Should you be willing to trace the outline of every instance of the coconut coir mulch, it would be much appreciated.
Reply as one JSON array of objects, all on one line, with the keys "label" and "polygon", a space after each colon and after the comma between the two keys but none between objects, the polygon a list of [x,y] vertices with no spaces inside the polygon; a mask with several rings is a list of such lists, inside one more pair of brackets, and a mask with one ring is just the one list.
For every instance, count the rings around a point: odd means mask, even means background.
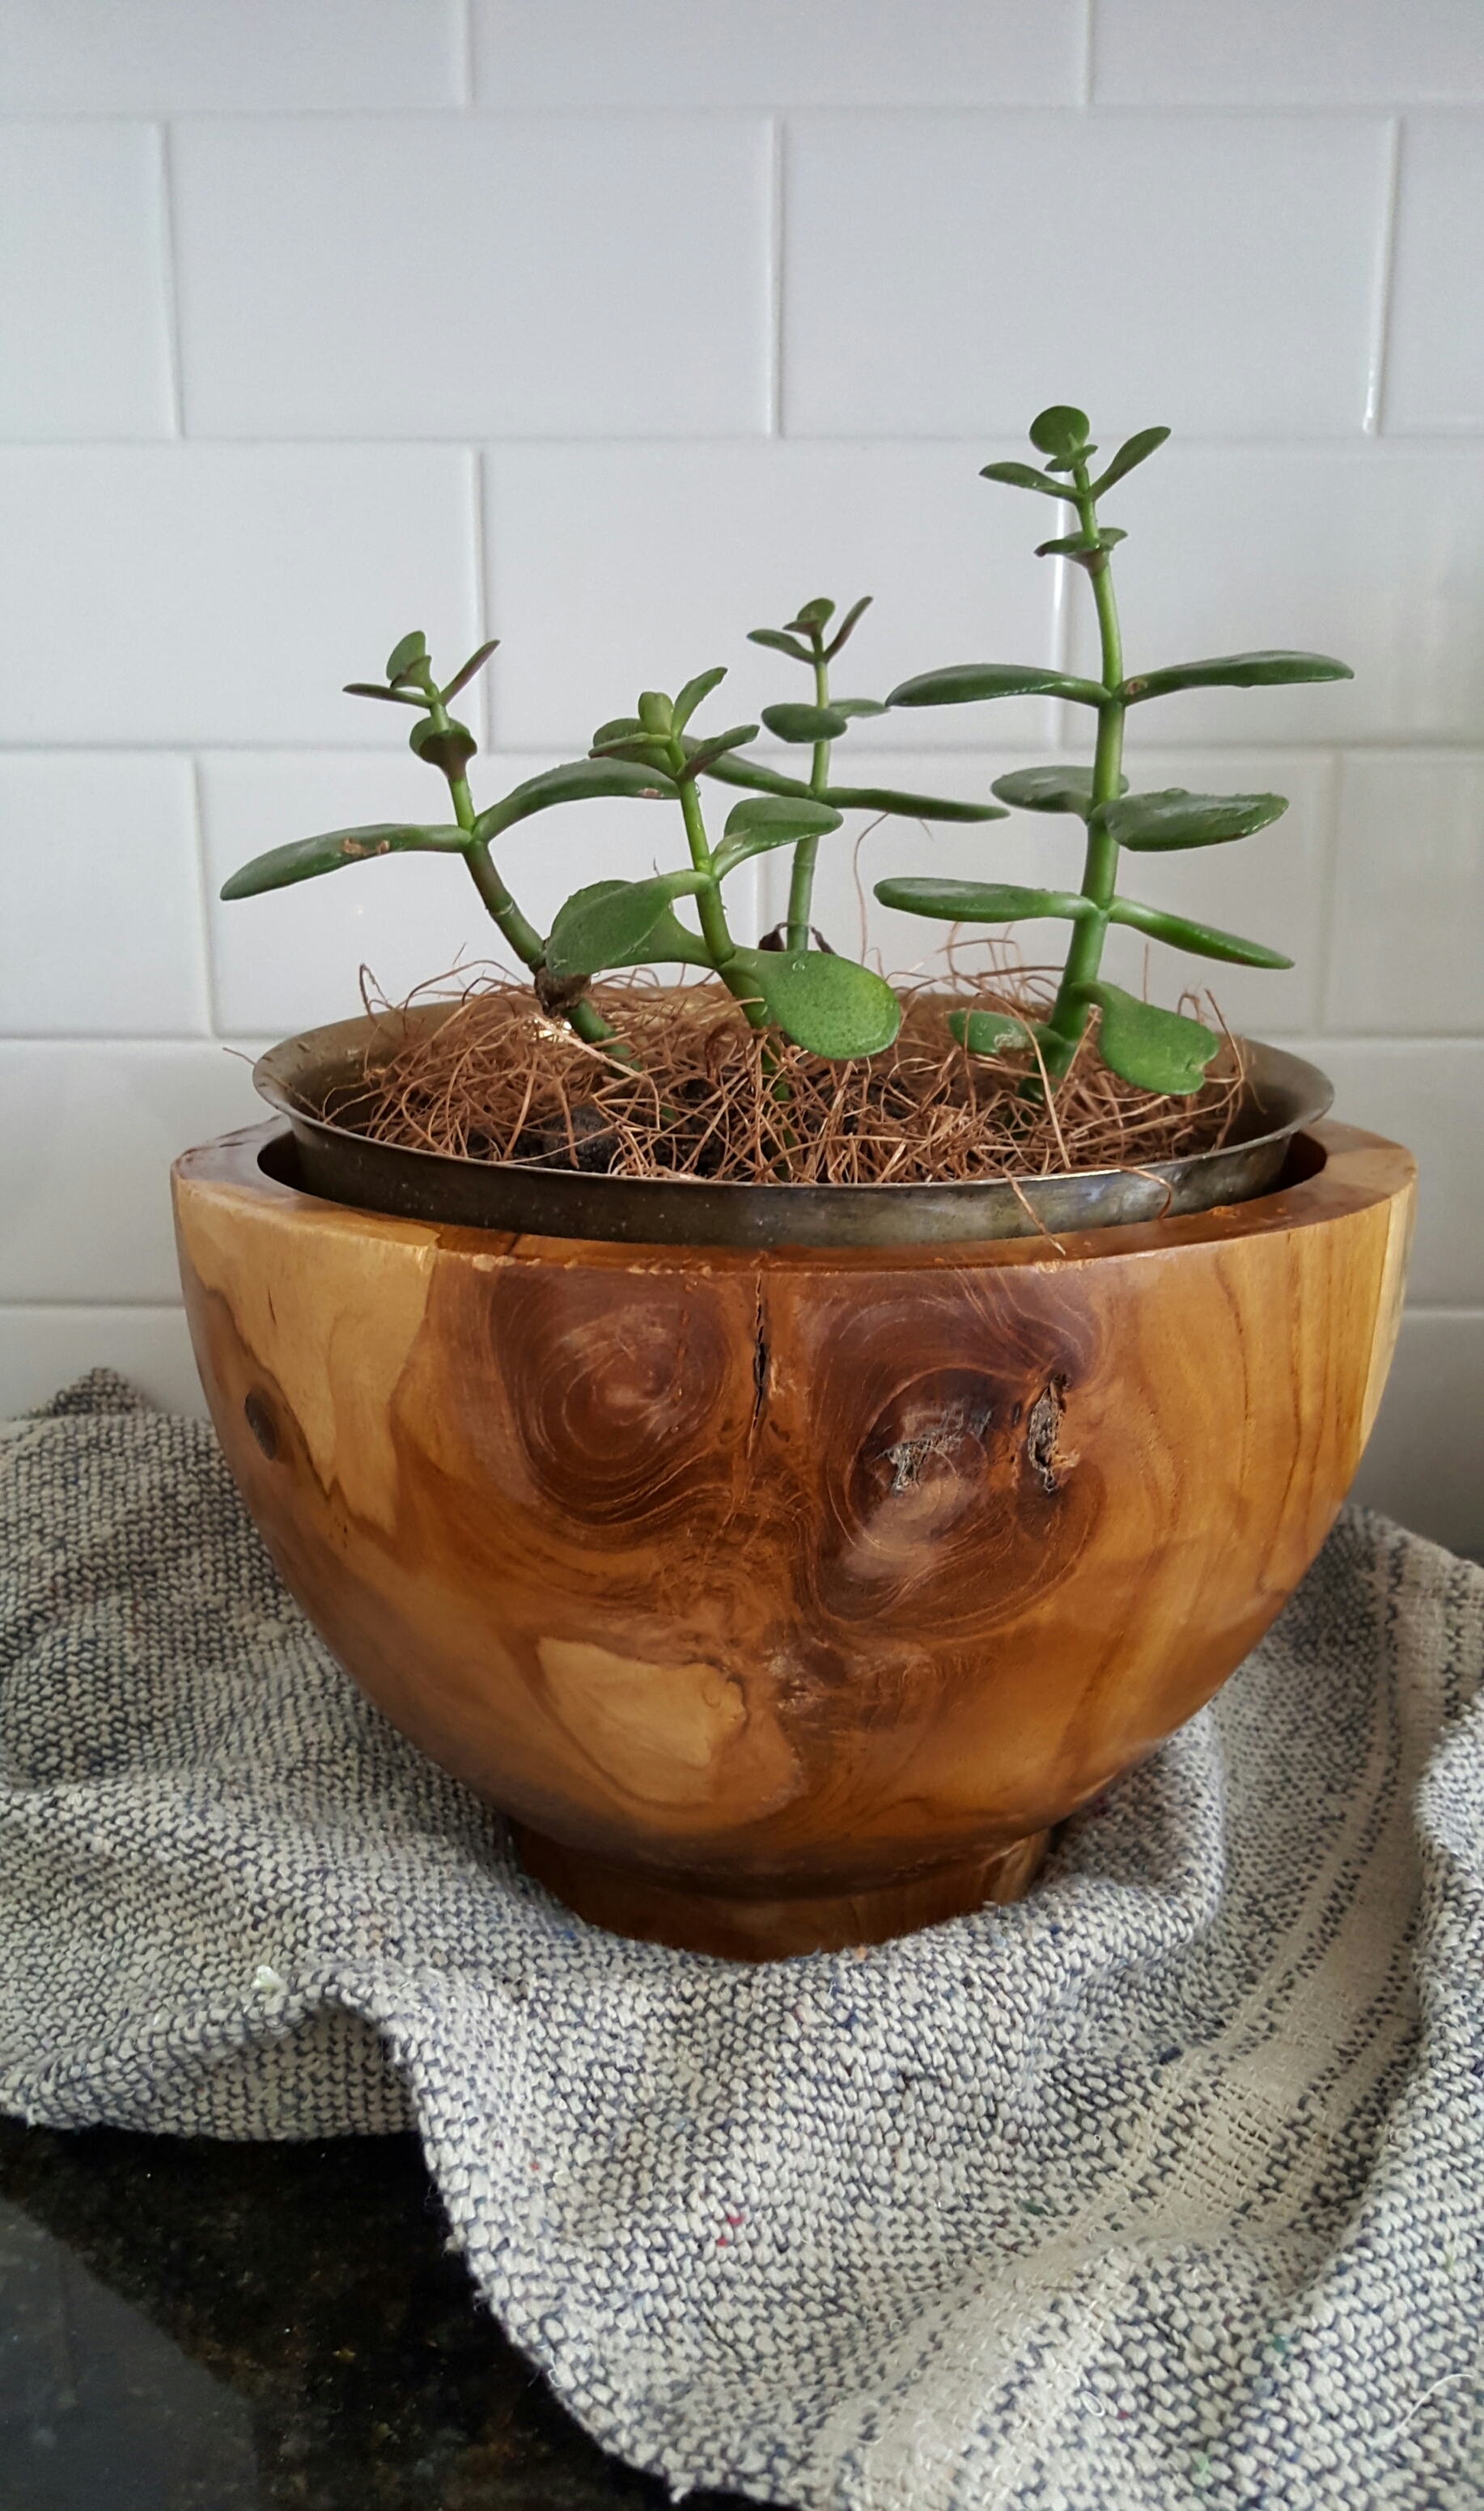
[{"label": "coconut coir mulch", "polygon": [[416,1017],[417,1000],[381,1013],[382,1030],[364,1085],[326,1113],[376,1140],[452,1155],[642,1178],[689,1178],[750,1183],[935,1183],[1029,1178],[1069,1171],[1141,1167],[1220,1145],[1237,1117],[1243,1080],[1239,1050],[1229,1037],[1216,1076],[1193,1098],[1165,1097],[1123,1083],[1099,1062],[1092,1026],[1066,1076],[1039,1099],[1019,1096],[1021,1083],[1040,1069],[1035,1047],[992,1058],[969,1055],[948,1033],[946,1012],[957,1007],[1012,1011],[1030,1021],[1046,1015],[1052,984],[1034,970],[991,982],[963,980],[953,988],[903,988],[903,1026],[892,1048],[871,1058],[831,1063],[778,1036],[753,1032],[718,983],[666,985],[643,976],[594,987],[591,999],[634,1053],[636,1066],[625,1067],[542,1012],[529,988],[501,978],[469,983],[438,1027]]}]

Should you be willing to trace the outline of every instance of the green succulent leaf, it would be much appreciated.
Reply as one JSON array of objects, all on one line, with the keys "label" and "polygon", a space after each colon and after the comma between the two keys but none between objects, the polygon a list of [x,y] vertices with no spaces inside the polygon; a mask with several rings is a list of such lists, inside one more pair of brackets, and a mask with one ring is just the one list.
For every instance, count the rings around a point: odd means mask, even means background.
[{"label": "green succulent leaf", "polygon": [[897,996],[883,979],[847,957],[814,950],[767,950],[739,948],[727,970],[739,966],[771,1021],[807,1051],[832,1061],[873,1055],[891,1045],[900,1025],[901,1011]]},{"label": "green succulent leaf", "polygon": [[658,875],[640,882],[602,881],[576,892],[560,908],[546,946],[546,965],[557,981],[576,976],[596,974],[601,968],[632,964],[645,957],[648,940],[673,899],[709,885],[705,874],[693,871]]},{"label": "green succulent leaf", "polygon": [[[1044,812],[1069,813],[1086,820],[1091,809],[1092,770],[1051,764],[1015,771],[995,780],[991,789],[1002,801],[1018,808]],[[1120,777],[1121,789],[1126,791],[1127,779]]]},{"label": "green succulent leaf", "polygon": [[498,648],[499,638],[490,638],[478,647],[441,692],[442,702],[446,705],[449,700],[463,689]]},{"label": "green succulent leaf", "polygon": [[760,728],[757,723],[734,727],[721,734],[697,743],[693,750],[688,743],[686,761],[677,781],[681,783],[690,782],[709,767],[713,761],[755,738]]},{"label": "green succulent leaf", "polygon": [[1210,795],[1172,789],[1149,793],[1132,793],[1101,805],[1092,813],[1089,825],[1133,851],[1162,851],[1187,849],[1239,839],[1275,822],[1288,807],[1286,798],[1275,793]]},{"label": "green succulent leaf", "polygon": [[747,632],[747,640],[772,649],[780,651],[805,663],[810,663],[813,659],[810,648],[781,631],[769,629]]},{"label": "green succulent leaf", "polygon": [[1080,920],[1097,914],[1094,903],[1081,894],[1013,884],[911,876],[886,878],[875,885],[875,897],[885,907],[952,922],[970,921],[997,924],[1020,920],[1050,917]]},{"label": "green succulent leaf", "polygon": [[525,781],[476,818],[471,834],[487,842],[523,818],[560,804],[604,796],[674,799],[676,789],[672,780],[645,765],[607,757],[569,762]]},{"label": "green succulent leaf", "polygon": [[836,606],[833,600],[820,597],[804,603],[793,618],[784,624],[787,629],[811,634],[823,628],[834,613]]},{"label": "green succulent leaf", "polygon": [[[682,925],[666,903],[639,944],[625,956],[606,959],[603,965],[611,967],[670,962],[709,967],[713,963],[704,942]],[[610,879],[593,884],[567,903],[575,907],[579,899],[596,903],[630,886],[620,880]]]},{"label": "green succulent leaf", "polygon": [[1210,686],[1265,686],[1349,679],[1354,676],[1350,667],[1332,657],[1303,651],[1261,649],[1175,665],[1125,679],[1118,693],[1129,704],[1182,690]]},{"label": "green succulent leaf", "polygon": [[680,732],[701,704],[726,676],[726,667],[718,666],[700,674],[687,682],[674,700],[671,716],[672,730],[676,733]]},{"label": "green succulent leaf", "polygon": [[650,768],[657,776],[669,777],[670,743],[666,737],[640,733],[632,735],[613,737],[594,744],[590,755],[593,759],[612,759],[626,761]]},{"label": "green succulent leaf", "polygon": [[666,693],[656,691],[644,691],[638,699],[638,716],[643,731],[650,736],[668,737],[672,729],[672,701]]},{"label": "green succulent leaf", "polygon": [[1109,551],[1128,535],[1119,527],[1101,526],[1091,534],[1080,532],[1047,541],[1038,546],[1035,554],[1039,556],[1064,556],[1080,563],[1088,564],[1101,554]]},{"label": "green succulent leaf", "polygon": [[829,705],[834,712],[848,717],[856,717],[882,715],[889,711],[885,702],[862,698],[830,698]]},{"label": "green succulent leaf", "polygon": [[830,833],[842,825],[839,812],[816,799],[758,796],[738,803],[728,815],[722,841],[714,857],[714,872],[719,879],[752,855],[808,837]]},{"label": "green succulent leaf", "polygon": [[848,716],[831,706],[821,707],[799,704],[783,703],[766,707],[762,712],[762,723],[780,740],[793,745],[805,745],[838,738],[848,730]]},{"label": "green succulent leaf", "polygon": [[1293,967],[1294,961],[1287,955],[1239,936],[1120,897],[1111,906],[1110,918],[1194,954],[1225,962],[1275,970]]},{"label": "green succulent leaf", "polygon": [[468,727],[451,719],[442,727],[436,725],[430,715],[425,715],[409,732],[409,746],[420,758],[449,776],[457,776],[477,751],[477,743]]},{"label": "green succulent leaf", "polygon": [[890,789],[842,787],[829,786],[819,797],[841,811],[853,809],[940,823],[977,824],[1008,816],[997,804],[982,804],[904,792]]},{"label": "green succulent leaf", "polygon": [[1076,492],[1063,488],[1032,467],[1020,461],[1007,461],[988,464],[982,468],[979,477],[1026,490],[1032,490],[1076,504]]},{"label": "green succulent leaf", "polygon": [[996,664],[962,664],[916,676],[889,692],[888,707],[918,707],[947,705],[1017,695],[1047,694],[1093,706],[1104,704],[1109,692],[1099,684],[1045,668]]},{"label": "green succulent leaf", "polygon": [[1027,1046],[1030,1042],[1031,1024],[1010,1015],[992,1012],[962,1010],[949,1015],[948,1025],[951,1035],[972,1055],[996,1056]]},{"label": "green succulent leaf", "polygon": [[426,638],[422,632],[410,632],[393,648],[386,665],[386,675],[388,682],[395,685],[409,675],[418,664],[427,662],[428,656]]},{"label": "green succulent leaf", "polygon": [[469,833],[456,827],[393,824],[375,824],[332,831],[281,846],[258,856],[231,875],[219,893],[223,900],[241,899],[286,886],[376,857],[403,851],[462,852],[470,842]]},{"label": "green succulent leaf", "polygon": [[598,727],[592,735],[590,749],[595,750],[615,741],[640,737],[644,728],[635,715],[611,719]]},{"label": "green succulent leaf", "polygon": [[401,689],[394,689],[374,683],[344,683],[344,693],[420,708],[424,706],[425,700]]},{"label": "green succulent leaf", "polygon": [[829,661],[842,649],[865,611],[871,604],[873,597],[867,596],[859,598],[845,615],[833,637],[824,648],[824,658]]},{"label": "green succulent leaf", "polygon": [[1121,446],[1103,474],[1092,485],[1091,493],[1094,499],[1100,498],[1105,492],[1157,450],[1169,437],[1170,429],[1161,426],[1139,431]]},{"label": "green succulent leaf", "polygon": [[[755,792],[797,797],[810,796],[812,790],[807,781],[781,773],[755,760],[728,753],[708,759],[703,771],[715,781]],[[703,746],[698,742],[683,738],[682,743],[688,761],[694,758]]]},{"label": "green succulent leaf", "polygon": [[1134,1086],[1171,1095],[1191,1096],[1201,1087],[1207,1067],[1219,1049],[1220,1039],[1199,1022],[1147,1003],[1104,980],[1080,985],[1073,989],[1078,999],[1097,1005],[1102,1013],[1097,1041],[1102,1060],[1119,1076]]},{"label": "green succulent leaf", "polygon": [[1073,462],[1087,446],[1088,421],[1085,413],[1072,406],[1056,405],[1044,409],[1032,422],[1028,432],[1031,441],[1038,450],[1061,463]]}]

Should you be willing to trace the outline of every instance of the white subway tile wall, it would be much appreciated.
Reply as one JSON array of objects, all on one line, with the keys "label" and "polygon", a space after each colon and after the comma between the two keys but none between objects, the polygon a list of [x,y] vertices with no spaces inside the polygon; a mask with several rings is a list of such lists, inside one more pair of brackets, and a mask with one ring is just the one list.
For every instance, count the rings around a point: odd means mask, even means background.
[{"label": "white subway tile wall", "polygon": [[[1084,584],[1032,554],[1042,515],[974,477],[1052,397],[1084,402],[1107,439],[1163,421],[1177,442],[1119,491],[1122,600],[1133,663],[1284,642],[1343,653],[1354,684],[1161,701],[1129,746],[1140,781],[1285,792],[1288,815],[1247,844],[1150,862],[1158,900],[1289,947],[1294,971],[1271,978],[1152,957],[1157,987],[1213,975],[1226,1015],[1326,1064],[1343,1114],[1415,1145],[1424,1186],[1409,1312],[1360,1493],[1458,1547],[1484,1544],[1484,7],[1468,0],[0,0],[0,1411],[107,1361],[165,1403],[197,1402],[173,1276],[165,1178],[171,1153],[256,1113],[246,1059],[277,1033],[356,1009],[362,971],[391,995],[488,951],[488,928],[457,865],[397,858],[280,896],[223,906],[219,883],[243,857],[304,831],[430,807],[400,715],[339,695],[415,623],[445,656],[500,635],[488,689],[466,696],[487,793],[577,751],[634,692],[725,661],[728,720],[799,691],[743,635],[815,593],[876,596],[850,655],[860,694],[950,659],[1091,660]],[[1084,742],[1081,711],[1025,699],[862,725],[855,773],[975,796],[1006,767]],[[850,826],[823,862],[820,924],[855,947],[863,887],[896,867],[1058,878],[1077,869],[1069,830],[1024,817],[983,831]],[[645,870],[670,841],[649,807],[612,803],[514,831],[506,861],[539,921],[581,880]],[[873,910],[872,935],[893,968],[934,965],[934,928]],[[777,918],[780,868],[761,862],[742,920]]]}]

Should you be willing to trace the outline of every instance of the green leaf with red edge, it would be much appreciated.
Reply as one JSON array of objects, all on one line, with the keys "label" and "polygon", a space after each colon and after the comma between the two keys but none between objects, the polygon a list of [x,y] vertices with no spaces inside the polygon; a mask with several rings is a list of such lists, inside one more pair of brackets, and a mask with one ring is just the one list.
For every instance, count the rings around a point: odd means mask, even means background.
[{"label": "green leaf with red edge", "polygon": [[520,820],[551,807],[596,797],[675,798],[676,789],[671,779],[647,765],[613,758],[586,759],[566,763],[527,780],[476,817],[472,834],[487,842]]},{"label": "green leaf with red edge", "polygon": [[1129,705],[1179,691],[1211,686],[1269,686],[1352,679],[1351,668],[1332,657],[1299,650],[1258,649],[1179,664],[1126,678],[1118,692]]}]

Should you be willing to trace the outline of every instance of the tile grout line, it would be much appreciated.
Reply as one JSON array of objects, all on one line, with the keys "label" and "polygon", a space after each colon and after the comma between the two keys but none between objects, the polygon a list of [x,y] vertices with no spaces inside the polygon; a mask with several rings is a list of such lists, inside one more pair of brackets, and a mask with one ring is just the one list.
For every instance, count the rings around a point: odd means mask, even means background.
[{"label": "tile grout line", "polygon": [[765,435],[775,441],[783,434],[783,257],[785,203],[785,157],[786,122],[780,114],[770,119],[770,218],[768,248],[768,281],[766,357],[767,367]]},{"label": "tile grout line", "polygon": [[1389,122],[1387,162],[1371,317],[1366,404],[1362,421],[1362,433],[1375,439],[1384,433],[1396,237],[1401,174],[1402,117],[1395,113]]},{"label": "tile grout line", "polygon": [[154,123],[157,174],[157,212],[161,255],[171,439],[183,443],[185,435],[183,362],[173,171],[171,127],[166,119]]}]

